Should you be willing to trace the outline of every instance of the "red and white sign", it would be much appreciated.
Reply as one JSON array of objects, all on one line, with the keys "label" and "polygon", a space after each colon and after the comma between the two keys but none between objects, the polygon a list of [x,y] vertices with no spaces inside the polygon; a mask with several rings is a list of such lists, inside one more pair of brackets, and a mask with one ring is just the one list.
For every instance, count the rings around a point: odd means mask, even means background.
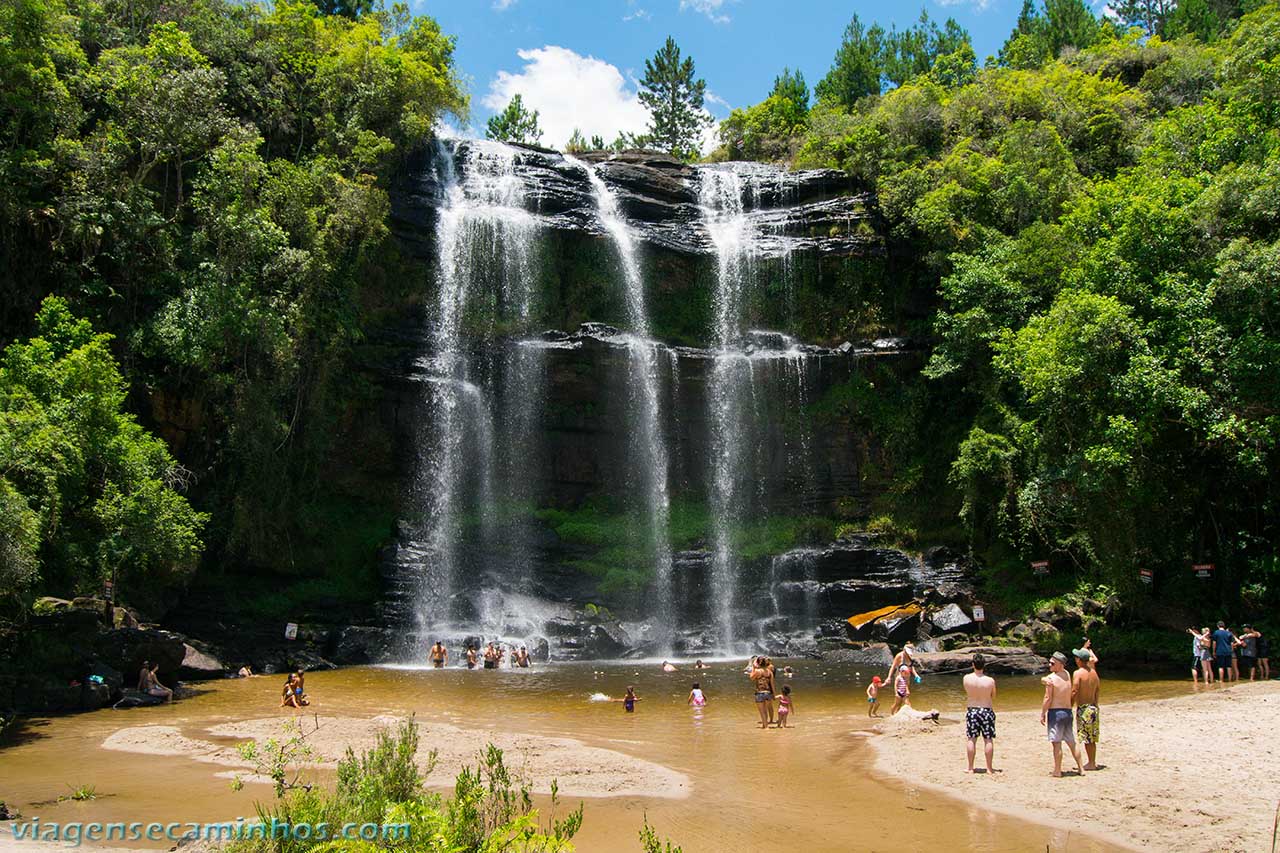
[{"label": "red and white sign", "polygon": [[985,611],[983,606],[979,605],[975,605],[973,608],[973,621],[977,622],[981,622],[985,621]]},{"label": "red and white sign", "polygon": [[1140,580],[1144,583],[1150,585],[1153,581],[1153,571],[1149,569],[1140,569],[1139,572]]},{"label": "red and white sign", "polygon": [[1211,563],[1204,564],[1194,564],[1192,568],[1198,578],[1211,578],[1215,569],[1215,565]]},{"label": "red and white sign", "polygon": [[1041,575],[1049,574],[1049,561],[1032,561],[1030,564],[1034,574]]},{"label": "red and white sign", "polygon": [[296,640],[298,633],[298,625],[295,623],[287,623],[285,629],[284,635],[286,640]]}]

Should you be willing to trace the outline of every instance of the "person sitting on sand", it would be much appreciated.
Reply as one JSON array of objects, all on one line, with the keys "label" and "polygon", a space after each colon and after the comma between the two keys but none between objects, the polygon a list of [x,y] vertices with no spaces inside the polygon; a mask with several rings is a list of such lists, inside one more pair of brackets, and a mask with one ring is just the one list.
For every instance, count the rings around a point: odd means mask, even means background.
[{"label": "person sitting on sand", "polygon": [[448,656],[448,650],[438,639],[434,641],[429,653],[429,658],[434,668],[443,668],[447,666]]},{"label": "person sitting on sand", "polygon": [[1052,744],[1054,759],[1053,777],[1062,777],[1062,743],[1067,743],[1077,766],[1077,772],[1083,775],[1083,767],[1072,730],[1072,683],[1066,673],[1067,657],[1060,651],[1053,654],[1050,664],[1051,672],[1042,679],[1045,689],[1040,718],[1041,724],[1047,727],[1048,740]]},{"label": "person sitting on sand", "polygon": [[879,717],[878,713],[880,705],[878,696],[882,681],[878,675],[873,677],[871,684],[868,687],[866,692],[868,704],[868,717]]},{"label": "person sitting on sand", "polygon": [[967,699],[966,716],[966,726],[968,773],[974,773],[977,737],[982,736],[984,743],[984,751],[987,773],[994,773],[993,756],[996,717],[993,706],[996,689],[995,679],[984,673],[985,657],[979,652],[973,656],[971,673],[965,675],[963,681]]},{"label": "person sitting on sand", "polygon": [[678,668],[673,664],[665,660],[663,660],[661,667],[662,671],[667,673],[674,672],[678,671]]},{"label": "person sitting on sand", "polygon": [[1076,737],[1083,744],[1088,759],[1084,766],[1084,770],[1097,770],[1096,757],[1097,744],[1100,739],[1100,725],[1098,704],[1100,692],[1100,678],[1091,665],[1092,661],[1090,649],[1075,649],[1073,655],[1077,661],[1077,669],[1072,676],[1072,700],[1076,707]]},{"label": "person sitting on sand", "polygon": [[149,679],[149,685],[146,691],[149,695],[162,699],[167,703],[171,701],[174,694],[173,690],[163,685],[159,680],[158,676],[159,662],[151,664]]},{"label": "person sitting on sand", "polygon": [[890,712],[890,716],[897,714],[904,705],[909,706],[910,702],[909,697],[910,693],[909,686],[909,680],[910,666],[903,664],[899,666],[897,675],[894,682],[895,698],[895,702]]},{"label": "person sitting on sand", "polygon": [[694,682],[687,700],[687,704],[699,708],[705,706],[707,701],[705,696],[698,682]]},{"label": "person sitting on sand", "polygon": [[788,727],[788,720],[795,710],[794,702],[791,696],[791,689],[790,685],[783,685],[781,694],[775,697],[778,702],[778,707],[777,714],[778,718],[777,727],[782,728]]},{"label": "person sitting on sand", "polygon": [[774,693],[773,677],[771,672],[766,668],[764,657],[757,657],[755,661],[755,666],[751,671],[749,676],[753,683],[755,689],[754,698],[759,714],[762,729],[768,727],[773,717],[773,709],[772,705]]}]

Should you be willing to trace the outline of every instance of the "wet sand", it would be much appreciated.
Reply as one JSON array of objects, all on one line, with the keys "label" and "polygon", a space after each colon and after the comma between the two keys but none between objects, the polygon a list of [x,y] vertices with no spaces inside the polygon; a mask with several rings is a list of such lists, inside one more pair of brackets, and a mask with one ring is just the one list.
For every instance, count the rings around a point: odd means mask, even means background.
[{"label": "wet sand", "polygon": [[[1104,837],[1133,848],[1182,853],[1217,851],[1256,853],[1272,849],[1272,832],[1280,794],[1275,733],[1280,726],[1280,682],[1241,683],[1225,688],[1202,688],[1196,695],[1108,704],[1105,673],[1100,711],[1101,737],[1097,752],[1100,769],[1077,776],[1070,754],[1064,749],[1064,778],[1051,778],[1052,754],[1037,710],[1002,711],[998,695],[994,767],[1001,772],[967,774],[962,711],[944,714],[942,724],[892,719],[881,724],[882,734],[869,739],[876,752],[876,769],[901,781],[907,788],[934,791],[1019,818]],[[985,766],[979,739],[975,768]]]},{"label": "wet sand", "polygon": [[[473,766],[489,743],[503,750],[507,768],[529,782],[534,793],[550,794],[554,778],[563,797],[610,797],[679,798],[689,795],[691,787],[689,777],[661,765],[614,750],[588,746],[574,739],[465,729],[436,722],[418,722],[419,745],[416,758],[428,785],[449,787],[463,767]],[[299,735],[313,754],[307,766],[333,769],[349,747],[358,755],[374,746],[379,732],[394,733],[406,717],[382,716],[367,719],[302,714],[295,719],[265,718],[211,726],[206,733],[220,739],[263,743],[272,738],[282,742]],[[140,726],[121,729],[105,739],[103,749],[149,755],[180,756],[242,770],[249,767],[235,748],[190,738],[172,726]]]},{"label": "wet sand", "polygon": [[[644,818],[687,853],[732,851],[924,850],[1037,851],[1103,853],[1124,848],[1104,839],[1042,824],[1040,814],[1017,819],[877,772],[863,692],[871,674],[853,666],[796,660],[794,729],[760,731],[741,661],[714,663],[709,671],[662,673],[654,662],[559,664],[532,670],[487,672],[370,667],[309,674],[307,684],[314,704],[301,713],[277,707],[279,683],[274,676],[196,684],[196,696],[165,706],[22,721],[0,751],[0,799],[43,821],[222,821],[255,814],[255,801],[271,802],[271,787],[253,783],[233,792],[230,776],[246,772],[233,748],[249,736],[264,737],[291,718],[313,729],[318,715],[326,763],[337,757],[339,743],[366,746],[377,727],[412,714],[421,726],[422,747],[474,765],[479,747],[491,741],[507,748],[509,761],[545,791],[551,776],[559,780],[562,808],[585,804],[585,823],[574,843],[584,853],[635,850]],[[962,698],[958,676],[939,676],[913,688],[921,704],[954,717]],[[1110,684],[1112,698],[1157,698],[1186,693],[1190,686],[1173,681],[1114,679]],[[1040,694],[1036,678],[1001,680],[1005,707],[1034,708]],[[631,715],[618,703],[592,701],[593,694],[620,695],[632,683],[643,700]],[[56,799],[81,785],[96,785],[99,799],[81,803]],[[692,680],[700,681],[710,703],[700,710],[685,704]],[[428,781],[439,789],[452,787],[452,767],[443,763]],[[330,782],[332,770],[315,768],[313,781]],[[549,806],[548,796],[534,796],[539,809]],[[938,750],[954,750],[953,742],[938,741]],[[7,849],[1,824],[0,849]]]}]

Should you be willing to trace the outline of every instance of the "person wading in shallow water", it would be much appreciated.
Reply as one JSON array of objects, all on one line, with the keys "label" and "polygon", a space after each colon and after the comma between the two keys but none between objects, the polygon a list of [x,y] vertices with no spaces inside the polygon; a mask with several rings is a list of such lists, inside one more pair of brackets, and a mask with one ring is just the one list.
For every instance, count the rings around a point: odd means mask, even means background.
[{"label": "person wading in shallow water", "polygon": [[1062,743],[1067,743],[1077,766],[1077,772],[1083,775],[1083,768],[1072,730],[1072,683],[1066,672],[1067,657],[1061,652],[1054,652],[1050,664],[1051,672],[1041,680],[1046,687],[1040,718],[1041,724],[1047,727],[1048,740],[1053,745],[1054,769],[1051,776],[1062,777]]},{"label": "person wading in shallow water", "polygon": [[1076,707],[1076,737],[1084,746],[1088,760],[1083,769],[1088,770],[1097,770],[1096,759],[1097,744],[1100,739],[1100,725],[1098,704],[1100,691],[1100,678],[1091,665],[1092,657],[1089,649],[1077,649],[1072,652],[1077,662],[1077,669],[1072,676],[1072,701]]},{"label": "person wading in shallow water", "polygon": [[475,669],[477,665],[477,651],[475,646],[468,646],[466,649],[466,664],[468,669]]},{"label": "person wading in shallow water", "polygon": [[429,657],[434,668],[443,668],[447,666],[448,656],[448,649],[437,639],[431,648]]},{"label": "person wading in shallow water", "polygon": [[774,688],[772,672],[767,668],[763,657],[756,657],[753,662],[753,667],[748,675],[754,686],[754,698],[760,717],[761,729],[767,728],[773,717],[773,706]]}]

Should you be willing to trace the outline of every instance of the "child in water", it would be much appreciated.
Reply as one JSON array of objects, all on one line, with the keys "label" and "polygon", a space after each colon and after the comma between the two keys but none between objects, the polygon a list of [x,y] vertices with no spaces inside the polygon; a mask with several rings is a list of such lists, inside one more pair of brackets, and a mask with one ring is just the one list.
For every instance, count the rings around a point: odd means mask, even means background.
[{"label": "child in water", "polygon": [[778,721],[775,727],[788,727],[788,721],[790,716],[794,711],[794,705],[791,696],[791,689],[790,685],[783,685],[781,694],[776,696],[778,703],[777,713],[778,717]]},{"label": "child in water", "polygon": [[628,685],[626,692],[622,700],[625,713],[633,713],[635,709],[635,703],[641,700],[636,694],[633,686]]},{"label": "child in water", "polygon": [[687,700],[687,704],[696,707],[704,707],[707,701],[702,691],[698,682],[694,682],[690,693]]},{"label": "child in water", "polygon": [[878,693],[882,683],[881,679],[878,675],[873,677],[872,682],[866,691],[867,699],[869,705],[868,712],[868,717],[878,717],[879,705]]}]

